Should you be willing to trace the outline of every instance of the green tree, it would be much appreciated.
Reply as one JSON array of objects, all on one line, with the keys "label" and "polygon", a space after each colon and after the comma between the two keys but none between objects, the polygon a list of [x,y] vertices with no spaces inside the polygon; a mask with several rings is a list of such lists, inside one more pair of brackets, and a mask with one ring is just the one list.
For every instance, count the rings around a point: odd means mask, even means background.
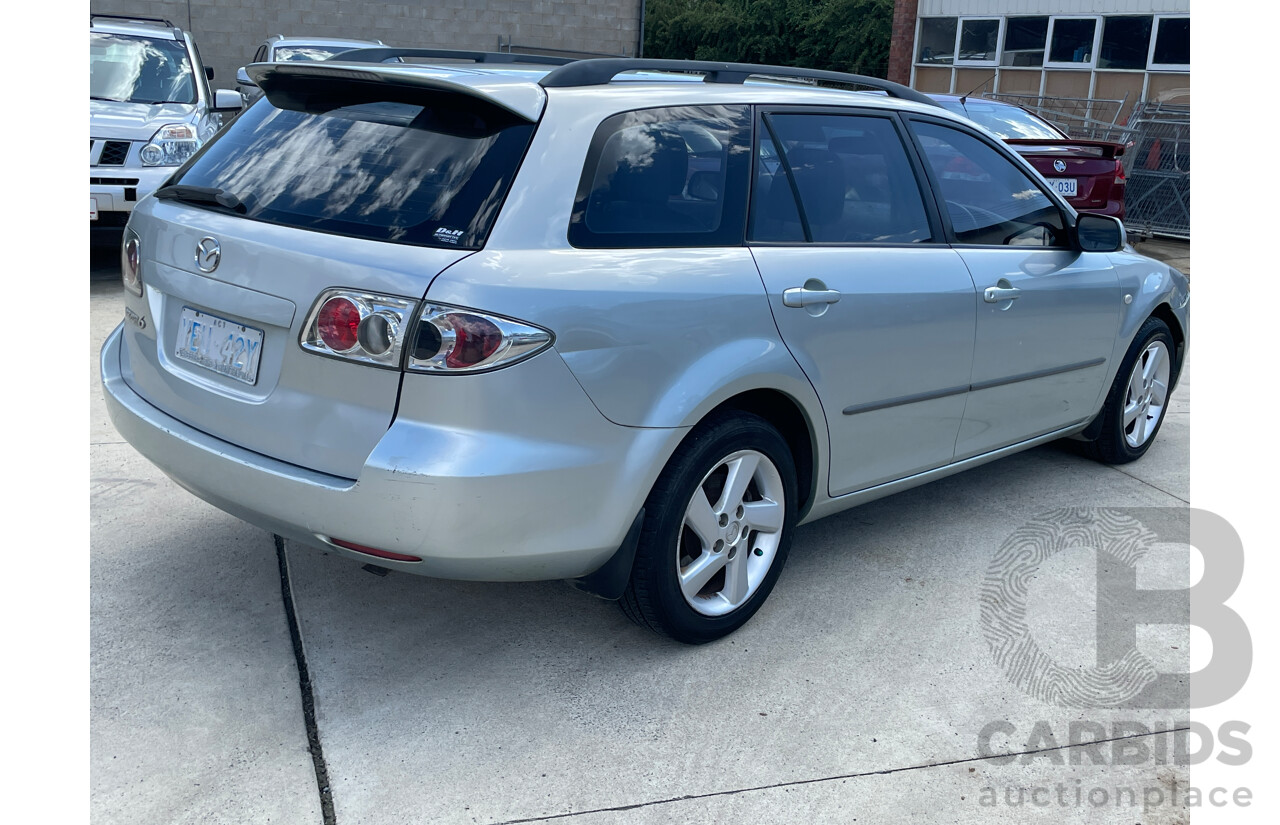
[{"label": "green tree", "polygon": [[644,50],[647,57],[763,63],[852,72],[882,76],[887,65],[893,10],[893,0],[647,0]]}]

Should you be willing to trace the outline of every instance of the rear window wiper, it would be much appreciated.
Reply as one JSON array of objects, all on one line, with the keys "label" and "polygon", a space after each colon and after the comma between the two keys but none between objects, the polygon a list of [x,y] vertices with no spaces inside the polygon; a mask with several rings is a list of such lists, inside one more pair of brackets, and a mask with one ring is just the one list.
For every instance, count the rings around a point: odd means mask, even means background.
[{"label": "rear window wiper", "polygon": [[244,214],[247,210],[246,205],[234,194],[219,188],[180,184],[171,184],[157,189],[154,194],[157,199],[172,199],[192,203],[216,205],[239,214]]}]

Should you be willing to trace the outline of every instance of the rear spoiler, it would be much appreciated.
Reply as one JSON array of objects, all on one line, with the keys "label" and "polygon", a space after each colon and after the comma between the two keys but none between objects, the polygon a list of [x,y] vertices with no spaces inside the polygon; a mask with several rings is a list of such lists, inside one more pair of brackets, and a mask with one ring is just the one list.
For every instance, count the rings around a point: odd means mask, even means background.
[{"label": "rear spoiler", "polygon": [[441,67],[424,67],[402,64],[343,63],[339,54],[328,62],[257,63],[246,66],[245,70],[273,104],[280,103],[286,108],[297,108],[295,97],[303,88],[320,86],[315,90],[319,97],[324,97],[324,87],[330,84],[386,85],[448,92],[472,97],[503,110],[531,124],[540,118],[547,97],[542,88],[528,79],[462,71],[453,72]]},{"label": "rear spoiler", "polygon": [[1095,154],[1098,158],[1109,159],[1117,158],[1124,154],[1126,148],[1125,144],[1115,142],[1075,139],[1048,140],[1044,139],[1005,139],[1005,143],[1017,148],[1021,147],[1027,149],[1036,147],[1057,148],[1084,148],[1092,150],[1091,154]]}]

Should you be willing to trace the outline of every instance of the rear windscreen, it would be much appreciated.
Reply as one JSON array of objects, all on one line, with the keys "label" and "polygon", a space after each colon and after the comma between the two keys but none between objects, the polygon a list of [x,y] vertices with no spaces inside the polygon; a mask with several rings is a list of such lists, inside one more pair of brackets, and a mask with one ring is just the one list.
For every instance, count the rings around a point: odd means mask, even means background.
[{"label": "rear windscreen", "polygon": [[360,238],[424,246],[475,248],[482,247],[530,140],[534,126],[497,107],[465,95],[408,89],[382,84],[332,84],[325,95],[272,93],[241,114],[172,182],[218,189],[237,198],[244,217],[264,222]]}]

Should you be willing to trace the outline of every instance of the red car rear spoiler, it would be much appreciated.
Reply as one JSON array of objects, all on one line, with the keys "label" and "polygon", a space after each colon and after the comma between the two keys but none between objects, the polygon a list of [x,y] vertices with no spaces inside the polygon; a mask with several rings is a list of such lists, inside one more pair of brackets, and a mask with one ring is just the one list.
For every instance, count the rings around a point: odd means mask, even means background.
[{"label": "red car rear spoiler", "polygon": [[1077,139],[1048,140],[1040,139],[1006,139],[1005,143],[1024,151],[1033,147],[1048,147],[1081,148],[1096,150],[1097,156],[1106,159],[1116,158],[1124,154],[1126,148],[1124,144],[1114,142]]}]

